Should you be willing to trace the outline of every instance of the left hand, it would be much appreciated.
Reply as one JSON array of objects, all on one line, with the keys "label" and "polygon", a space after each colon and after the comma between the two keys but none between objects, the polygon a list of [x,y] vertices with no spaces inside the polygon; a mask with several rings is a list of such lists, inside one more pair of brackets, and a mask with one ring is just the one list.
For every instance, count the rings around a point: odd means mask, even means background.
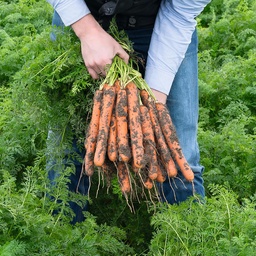
[{"label": "left hand", "polygon": [[156,98],[158,102],[160,102],[164,104],[166,104],[167,96],[166,94],[154,89],[151,89]]}]

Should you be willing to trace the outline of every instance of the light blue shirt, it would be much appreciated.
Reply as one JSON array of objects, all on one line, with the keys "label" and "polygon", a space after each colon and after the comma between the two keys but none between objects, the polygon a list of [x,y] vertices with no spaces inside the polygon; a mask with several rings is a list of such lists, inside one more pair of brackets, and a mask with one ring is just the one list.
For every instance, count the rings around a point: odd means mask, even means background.
[{"label": "light blue shirt", "polygon": [[[150,87],[166,94],[169,94],[174,78],[183,59],[196,26],[196,22],[195,18],[202,12],[204,8],[211,0],[162,0],[154,28],[150,45],[145,75],[145,79]],[[90,13],[90,11],[84,1],[85,0],[47,0],[59,14],[64,24],[68,26],[79,20],[84,16]]]}]

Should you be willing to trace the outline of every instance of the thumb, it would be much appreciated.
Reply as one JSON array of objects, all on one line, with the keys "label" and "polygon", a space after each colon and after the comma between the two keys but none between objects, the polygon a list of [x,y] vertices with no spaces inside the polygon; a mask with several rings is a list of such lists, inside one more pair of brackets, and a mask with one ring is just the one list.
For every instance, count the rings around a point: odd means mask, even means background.
[{"label": "thumb", "polygon": [[129,59],[129,54],[122,48],[118,50],[120,51],[117,52],[117,55],[127,63],[128,63]]}]

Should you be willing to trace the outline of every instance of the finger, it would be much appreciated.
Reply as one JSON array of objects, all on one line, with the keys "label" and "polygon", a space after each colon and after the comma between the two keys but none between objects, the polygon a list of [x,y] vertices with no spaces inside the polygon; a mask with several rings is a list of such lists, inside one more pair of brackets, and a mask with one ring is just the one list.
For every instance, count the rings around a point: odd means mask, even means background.
[{"label": "finger", "polygon": [[99,75],[98,74],[95,70],[91,68],[87,68],[87,69],[89,73],[93,79],[99,79]]},{"label": "finger", "polygon": [[98,75],[98,76],[102,77],[106,76],[106,72],[104,67],[102,68],[98,66],[98,67],[95,71]]},{"label": "finger", "polygon": [[128,63],[129,59],[129,56],[127,52],[122,49],[124,48],[121,48],[121,50],[117,52],[117,55],[127,63]]}]

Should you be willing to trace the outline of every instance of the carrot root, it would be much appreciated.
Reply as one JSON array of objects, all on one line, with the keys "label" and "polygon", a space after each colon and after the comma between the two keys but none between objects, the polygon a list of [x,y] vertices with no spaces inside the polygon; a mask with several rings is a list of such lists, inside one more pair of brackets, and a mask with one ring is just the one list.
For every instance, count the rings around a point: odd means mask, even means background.
[{"label": "carrot root", "polygon": [[173,125],[171,117],[167,108],[165,104],[159,103],[155,103],[156,106],[158,117],[162,131],[169,148],[171,152],[172,156],[179,167],[181,172],[187,181],[192,182],[194,178],[194,174],[187,161],[182,151],[176,132],[174,125]]}]

